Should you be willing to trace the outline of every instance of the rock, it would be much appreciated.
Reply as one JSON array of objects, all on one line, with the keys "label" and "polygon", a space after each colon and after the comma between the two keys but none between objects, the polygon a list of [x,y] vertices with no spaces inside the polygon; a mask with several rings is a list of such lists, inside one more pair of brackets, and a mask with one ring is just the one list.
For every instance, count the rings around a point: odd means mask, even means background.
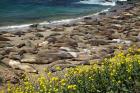
[{"label": "rock", "polygon": [[4,59],[2,62],[14,69],[18,69],[20,67],[18,67],[21,63],[19,61],[8,59]]},{"label": "rock", "polygon": [[44,36],[44,35],[40,33],[35,33],[35,36],[39,38],[45,37]]},{"label": "rock", "polygon": [[77,66],[78,65],[90,65],[90,64],[88,60],[80,61],[76,61],[70,60],[65,62],[69,63],[68,62],[72,64]]},{"label": "rock", "polygon": [[118,24],[113,24],[110,26],[114,29],[121,30],[122,29],[122,25]]},{"label": "rock", "polygon": [[79,52],[78,57],[74,58],[74,60],[79,61],[83,61],[88,60],[92,57],[86,53],[80,53]]},{"label": "rock", "polygon": [[[58,60],[53,62],[49,64],[48,63],[49,67],[53,67],[54,65],[61,64],[71,64],[71,59],[70,61],[64,60]],[[68,58],[68,60],[69,60],[69,59]]]},{"label": "rock", "polygon": [[93,46],[106,45],[110,44],[109,43],[107,40],[97,39],[91,39],[91,41],[90,39],[88,43],[92,45]]},{"label": "rock", "polygon": [[27,44],[23,43],[19,43],[17,46],[17,48],[21,48],[25,46]]},{"label": "rock", "polygon": [[74,58],[78,57],[78,54],[75,52],[67,52]]},{"label": "rock", "polygon": [[122,14],[126,17],[132,17],[134,15],[132,14],[127,12]]},{"label": "rock", "polygon": [[74,53],[73,56],[71,52],[71,55],[69,52],[61,51],[57,53],[59,54],[57,56],[61,59],[69,59],[74,58],[72,57],[76,55]]},{"label": "rock", "polygon": [[11,33],[6,33],[1,35],[4,37],[15,37],[15,35]]},{"label": "rock", "polygon": [[19,69],[29,73],[38,73],[38,71],[34,68],[31,66],[23,64],[19,64],[18,67]]},{"label": "rock", "polygon": [[40,51],[39,52],[37,56],[37,57],[43,61],[41,62],[43,62],[47,64],[60,59],[58,56],[58,53],[54,52]]},{"label": "rock", "polygon": [[39,59],[41,59],[43,63],[43,61],[50,63],[61,59],[61,60],[64,59],[69,59],[74,58],[75,55],[74,54],[72,55],[73,54],[65,51],[60,51],[56,52],[58,51],[54,52],[48,52],[50,51],[46,52],[39,52],[38,55]]},{"label": "rock", "polygon": [[21,53],[21,55],[25,53],[37,54],[38,53],[38,49],[36,48],[30,48],[24,47],[26,48],[22,48],[19,52],[20,55]]},{"label": "rock", "polygon": [[36,46],[41,47],[45,47],[43,48],[47,47],[48,43],[48,41],[45,41],[40,43]]},{"label": "rock", "polygon": [[0,86],[2,86],[3,81],[3,77],[0,76]]},{"label": "rock", "polygon": [[4,56],[0,54],[0,59],[1,61],[4,57]]},{"label": "rock", "polygon": [[106,15],[106,12],[102,12],[100,13],[98,14],[100,15]]},{"label": "rock", "polygon": [[37,27],[37,32],[43,32],[47,29],[46,28],[45,26],[41,26],[41,25]]},{"label": "rock", "polygon": [[45,38],[52,37],[60,36],[62,34],[58,33],[55,32],[51,34],[47,37]]},{"label": "rock", "polygon": [[12,78],[11,76],[10,83],[15,84],[19,83],[19,81],[20,81],[18,77],[13,76]]},{"label": "rock", "polygon": [[14,69],[18,69],[22,70],[26,72],[33,73],[37,73],[37,70],[36,70],[32,67],[28,65],[24,64],[22,64],[18,61],[9,59],[4,59],[2,62]]},{"label": "rock", "polygon": [[[58,64],[50,68],[50,71],[53,72],[59,71],[64,69],[67,68],[76,67],[76,65],[70,64]],[[61,69],[58,69],[59,68]]]},{"label": "rock", "polygon": [[17,53],[13,52],[12,51],[9,55],[9,58],[15,60],[21,60],[22,58],[22,56]]},{"label": "rock", "polygon": [[66,45],[67,45],[73,48],[78,47],[78,42],[74,40],[70,39],[66,41]]},{"label": "rock", "polygon": [[8,54],[11,52],[17,52],[17,49],[14,47],[4,47],[4,51]]},{"label": "rock", "polygon": [[78,49],[74,49],[69,47],[60,47],[59,49],[60,51],[73,52],[78,52],[79,50]]},{"label": "rock", "polygon": [[61,31],[64,31],[64,27],[58,27],[54,28],[50,31],[59,31],[57,32]]},{"label": "rock", "polygon": [[28,40],[29,41],[26,41],[25,45],[28,47],[33,47],[33,46],[32,42]]},{"label": "rock", "polygon": [[39,63],[40,62],[37,58],[36,56],[32,55],[25,55],[23,59],[21,59],[21,62],[24,63],[33,63],[31,64],[35,63]]},{"label": "rock", "polygon": [[90,65],[89,61],[87,60],[83,61],[82,61],[77,65]]},{"label": "rock", "polygon": [[47,37],[44,39],[48,41],[48,43],[54,43],[52,44],[56,43],[57,39],[58,38],[51,36],[53,37]]},{"label": "rock", "polygon": [[111,41],[115,41],[117,43],[126,44],[131,45],[133,43],[131,41],[118,39],[114,39]]},{"label": "rock", "polygon": [[34,24],[30,25],[30,28],[36,28],[40,25],[38,24]]},{"label": "rock", "polygon": [[0,41],[9,41],[11,40],[2,36],[0,36]]},{"label": "rock", "polygon": [[84,17],[84,20],[92,20],[92,17]]},{"label": "rock", "polygon": [[0,41],[0,48],[9,47],[13,47],[13,45],[9,43],[4,41]]},{"label": "rock", "polygon": [[60,50],[69,52],[72,51],[69,47],[60,47]]},{"label": "rock", "polygon": [[16,35],[20,37],[23,35],[25,35],[25,33],[21,31],[18,31],[13,34]]}]

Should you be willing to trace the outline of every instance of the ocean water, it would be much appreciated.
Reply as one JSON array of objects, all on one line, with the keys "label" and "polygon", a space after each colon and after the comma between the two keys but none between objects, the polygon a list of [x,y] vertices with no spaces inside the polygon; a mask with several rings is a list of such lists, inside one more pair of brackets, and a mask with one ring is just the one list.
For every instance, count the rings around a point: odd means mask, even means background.
[{"label": "ocean water", "polygon": [[9,26],[26,24],[35,23],[46,21],[50,21],[59,20],[65,19],[74,18],[87,15],[93,13],[91,14],[99,12],[112,6],[113,4],[114,6],[114,2],[105,2],[101,0],[88,0],[84,1],[76,0],[0,0],[0,26]]}]

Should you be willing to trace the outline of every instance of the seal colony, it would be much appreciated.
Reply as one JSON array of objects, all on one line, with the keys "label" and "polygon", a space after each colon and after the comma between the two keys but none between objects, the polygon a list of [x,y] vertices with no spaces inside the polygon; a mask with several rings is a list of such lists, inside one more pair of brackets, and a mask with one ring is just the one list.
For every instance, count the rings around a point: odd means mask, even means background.
[{"label": "seal colony", "polygon": [[57,72],[56,67],[60,67],[62,71],[66,68],[75,67],[79,65],[91,65],[96,63],[101,64],[101,61],[105,58],[114,56],[114,51],[119,51],[119,45],[125,50],[129,47],[134,44],[140,47],[140,3],[132,1],[129,2],[119,2],[119,5],[113,7],[107,12],[102,12],[97,16],[93,16],[85,17],[79,21],[75,21],[67,24],[55,25],[41,25],[35,24],[31,25],[28,31],[21,31],[22,29],[18,31],[8,32],[4,31],[0,32],[0,74],[4,79],[5,82],[9,81],[14,84],[19,82],[21,77],[24,72],[29,73],[44,74],[44,68],[48,68],[52,72]]}]

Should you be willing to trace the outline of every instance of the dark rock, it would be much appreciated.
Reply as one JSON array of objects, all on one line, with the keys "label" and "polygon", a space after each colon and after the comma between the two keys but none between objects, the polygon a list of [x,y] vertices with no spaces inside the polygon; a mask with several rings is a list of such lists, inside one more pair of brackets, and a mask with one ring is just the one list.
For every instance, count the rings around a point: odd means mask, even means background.
[{"label": "dark rock", "polygon": [[11,40],[2,36],[0,36],[0,41],[9,41]]},{"label": "dark rock", "polygon": [[73,56],[67,52],[63,51],[61,51],[58,53],[58,57],[61,59],[69,59],[73,58]]},{"label": "dark rock", "polygon": [[92,20],[92,17],[84,17],[84,20]]},{"label": "dark rock", "polygon": [[66,44],[69,46],[74,47],[72,48],[77,47],[78,47],[78,42],[74,40],[70,39],[66,41]]},{"label": "dark rock", "polygon": [[14,47],[4,47],[4,51],[8,54],[11,52],[17,52],[17,49]]},{"label": "dark rock", "polygon": [[50,51],[50,53],[46,51],[39,51],[38,55],[38,59],[39,58],[43,61],[45,62],[43,63],[48,62],[46,63],[51,63],[51,62],[61,59],[58,57],[58,53],[51,53]]},{"label": "dark rock", "polygon": [[27,44],[23,43],[21,43],[17,45],[17,48],[21,48],[25,46]]},{"label": "dark rock", "polygon": [[[48,36],[48,37],[57,36],[62,35],[59,33],[53,33]],[[47,37],[46,36],[46,38],[47,38]]]},{"label": "dark rock", "polygon": [[100,13],[98,14],[100,15],[106,15],[106,13],[104,12]]},{"label": "dark rock", "polygon": [[3,79],[0,75],[0,86],[2,86],[3,80]]},{"label": "dark rock", "polygon": [[44,39],[48,41],[48,43],[54,43],[52,44],[56,43],[57,39],[56,37],[49,37]]},{"label": "dark rock", "polygon": [[23,49],[24,50],[19,50],[18,53],[20,55],[22,55],[27,52]]},{"label": "dark rock", "polygon": [[25,33],[21,31],[18,31],[13,34],[16,35],[20,37],[23,35],[25,35]]},{"label": "dark rock", "polygon": [[36,54],[38,53],[38,49],[36,48],[24,48],[20,50],[21,54],[23,53],[27,53]]},{"label": "dark rock", "polygon": [[44,35],[40,33],[36,33],[35,36],[39,38],[44,37]]},{"label": "dark rock", "polygon": [[4,56],[0,54],[0,59],[1,61],[4,57]]},{"label": "dark rock", "polygon": [[105,40],[95,39],[91,39],[93,40],[89,40],[89,42],[87,42],[93,46],[106,45],[110,44],[109,43],[109,42]]},{"label": "dark rock", "polygon": [[20,81],[18,77],[11,77],[10,83],[15,84],[19,83],[19,81]]},{"label": "dark rock", "polygon": [[29,26],[32,28],[36,28],[40,25],[38,24],[33,24]]}]

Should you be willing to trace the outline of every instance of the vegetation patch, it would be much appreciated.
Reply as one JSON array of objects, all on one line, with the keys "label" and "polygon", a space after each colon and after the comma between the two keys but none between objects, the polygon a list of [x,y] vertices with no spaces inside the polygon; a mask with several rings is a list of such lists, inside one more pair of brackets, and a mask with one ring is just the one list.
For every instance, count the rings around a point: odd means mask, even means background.
[{"label": "vegetation patch", "polygon": [[116,52],[114,57],[106,59],[105,58],[101,65],[96,64],[89,66],[79,66],[75,68],[73,68],[67,69],[66,73],[64,73],[64,76],[58,77],[59,76],[54,76],[53,73],[49,72],[47,74],[48,77],[41,76],[35,81],[37,82],[30,82],[30,78],[26,78],[24,79],[24,83],[13,87],[9,85],[7,89],[8,93],[138,93],[138,92],[140,89],[140,49],[135,49],[131,48],[126,51],[128,52],[124,51]]}]

